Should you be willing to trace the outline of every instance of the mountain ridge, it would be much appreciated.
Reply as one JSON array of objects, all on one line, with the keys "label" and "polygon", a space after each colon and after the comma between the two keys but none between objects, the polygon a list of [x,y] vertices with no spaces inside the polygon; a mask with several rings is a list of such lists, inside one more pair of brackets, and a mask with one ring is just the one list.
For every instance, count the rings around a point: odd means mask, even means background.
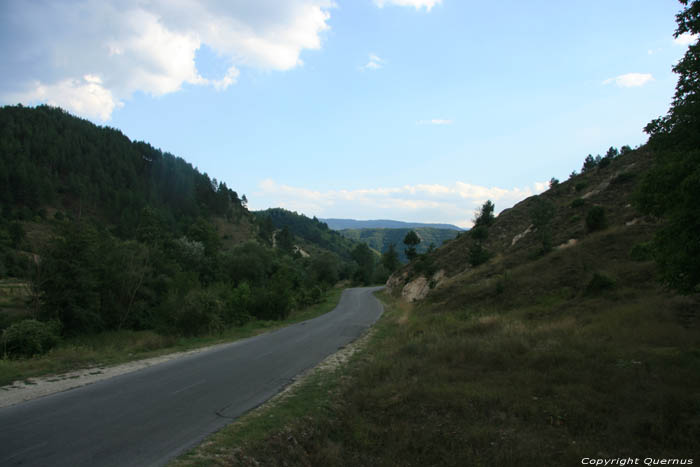
[{"label": "mountain ridge", "polygon": [[407,229],[424,227],[428,228],[445,229],[463,231],[467,230],[451,224],[434,223],[406,222],[386,219],[366,220],[347,219],[337,218],[327,218],[318,220],[326,223],[330,229],[334,230],[357,229],[362,229],[366,228],[373,229]]}]

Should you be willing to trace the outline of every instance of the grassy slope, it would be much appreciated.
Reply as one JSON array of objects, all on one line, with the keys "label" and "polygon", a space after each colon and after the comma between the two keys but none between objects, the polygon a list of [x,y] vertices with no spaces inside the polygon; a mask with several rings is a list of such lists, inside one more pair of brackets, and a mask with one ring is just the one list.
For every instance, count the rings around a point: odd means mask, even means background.
[{"label": "grassy slope", "polygon": [[[533,254],[538,247],[535,235],[524,238],[517,248],[511,248],[513,236],[529,226],[528,201],[501,216],[491,230],[489,246],[497,255],[479,268],[467,268],[464,256],[469,239],[461,237],[436,253],[436,262],[453,274],[421,303],[407,304],[385,296],[389,306],[368,349],[320,391],[323,410],[311,411],[302,420],[284,420],[252,438],[238,437],[219,452],[218,465],[322,465],[576,465],[585,457],[693,458],[700,434],[700,330],[698,297],[679,297],[659,286],[652,261],[631,261],[630,248],[651,238],[656,226],[642,221],[626,225],[637,217],[628,202],[635,178],[646,163],[643,156],[618,160],[608,170],[575,178],[547,196],[557,205],[555,245],[577,237],[576,245],[538,257]],[[582,214],[569,203],[595,187],[607,187],[585,199],[587,205],[605,205],[611,227],[591,234],[583,228]],[[625,171],[638,173],[614,184],[604,185]]]},{"label": "grassy slope", "polygon": [[291,324],[310,319],[330,311],[336,307],[342,292],[342,288],[333,288],[328,291],[321,302],[305,309],[292,312],[285,321],[252,321],[240,327],[233,327],[217,335],[189,338],[160,335],[153,331],[116,331],[78,337],[62,341],[60,345],[45,355],[21,360],[0,359],[0,386],[16,381],[38,376],[69,371],[81,368],[102,365],[112,365],[145,358],[212,345],[224,342],[229,342],[263,333]]}]

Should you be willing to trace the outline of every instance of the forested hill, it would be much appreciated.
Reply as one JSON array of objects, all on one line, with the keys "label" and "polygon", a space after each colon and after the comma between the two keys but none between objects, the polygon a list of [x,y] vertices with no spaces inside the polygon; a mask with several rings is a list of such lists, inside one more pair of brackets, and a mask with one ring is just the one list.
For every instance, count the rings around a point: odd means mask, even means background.
[{"label": "forested hill", "polygon": [[304,241],[307,245],[312,244],[333,252],[346,259],[350,258],[352,250],[356,247],[357,243],[344,237],[339,233],[330,229],[328,225],[315,217],[311,219],[304,215],[289,211],[282,208],[272,208],[254,213],[263,232],[278,229],[286,230]]},{"label": "forested hill", "polygon": [[233,219],[245,214],[244,206],[235,191],[198,171],[183,159],[161,151],[144,142],[132,142],[118,130],[94,125],[86,120],[75,117],[58,108],[43,106],[32,108],[19,106],[0,108],[0,203],[3,207],[5,218],[14,217],[31,218],[45,213],[46,208],[55,207],[76,218],[90,214],[118,227],[120,235],[131,236],[139,226],[143,210],[147,205],[169,229],[180,230],[193,219],[202,216],[223,216]]},{"label": "forested hill", "polygon": [[[12,357],[46,352],[60,337],[120,330],[151,330],[163,335],[216,334],[254,319],[281,319],[322,299],[325,290],[348,278],[359,284],[383,282],[393,270],[377,267],[378,260],[365,245],[352,242],[317,221],[276,209],[255,217],[246,208],[247,199],[184,160],[143,142],[133,142],[117,129],[97,126],[52,106],[29,107],[0,107],[0,315],[3,352]],[[28,335],[54,336],[38,347],[28,346]]]},{"label": "forested hill", "polygon": [[443,229],[424,227],[416,228],[379,228],[345,229],[339,231],[344,237],[365,243],[372,248],[382,253],[386,253],[393,244],[401,261],[406,263],[408,259],[405,252],[407,246],[402,242],[410,231],[414,231],[417,235],[420,241],[416,248],[416,252],[421,254],[440,246],[446,241],[453,239],[459,235],[459,231],[450,229]]}]

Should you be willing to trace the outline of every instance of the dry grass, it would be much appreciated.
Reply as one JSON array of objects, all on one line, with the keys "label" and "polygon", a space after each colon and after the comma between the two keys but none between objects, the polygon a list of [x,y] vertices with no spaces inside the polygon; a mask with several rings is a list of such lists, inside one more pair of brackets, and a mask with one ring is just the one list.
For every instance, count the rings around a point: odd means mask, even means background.
[{"label": "dry grass", "polygon": [[[427,302],[415,307],[386,296],[387,309],[368,348],[350,363],[343,374],[321,388],[320,400],[324,410],[300,412],[299,419],[267,427],[253,439],[242,437],[228,446],[216,465],[577,465],[583,457],[694,457],[700,437],[700,325],[687,310],[697,309],[697,298],[675,297],[655,283],[653,264],[628,260],[630,246],[649,237],[643,226],[618,227],[584,238],[577,245],[504,271],[502,263],[493,262],[481,269],[468,271],[436,291]],[[596,272],[613,279],[613,286],[599,290],[587,287]]]}]

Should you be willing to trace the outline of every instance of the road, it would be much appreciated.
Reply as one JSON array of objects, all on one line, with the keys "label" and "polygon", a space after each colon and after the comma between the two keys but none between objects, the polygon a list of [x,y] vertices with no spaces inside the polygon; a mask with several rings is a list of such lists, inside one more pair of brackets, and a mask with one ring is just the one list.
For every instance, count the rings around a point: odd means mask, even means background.
[{"label": "road", "polygon": [[133,466],[161,465],[195,445],[245,412],[259,405],[282,389],[297,375],[355,339],[380,316],[383,307],[372,294],[380,287],[345,290],[337,307],[331,312],[311,320],[200,353],[47,397],[0,409],[0,466]]}]

